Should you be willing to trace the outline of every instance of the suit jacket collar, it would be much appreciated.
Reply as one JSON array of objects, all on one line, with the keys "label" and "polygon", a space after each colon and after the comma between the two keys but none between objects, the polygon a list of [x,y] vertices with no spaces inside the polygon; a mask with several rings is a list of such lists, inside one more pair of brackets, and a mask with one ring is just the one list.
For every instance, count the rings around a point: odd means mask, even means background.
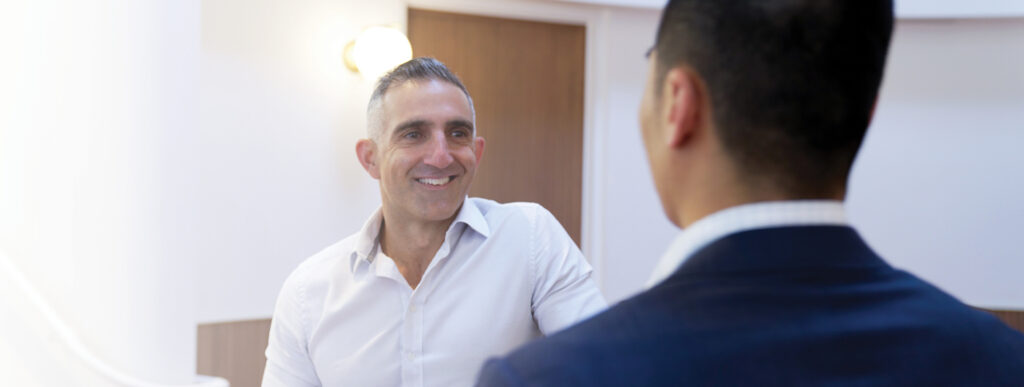
[{"label": "suit jacket collar", "polygon": [[710,244],[696,252],[674,272],[670,279],[696,275],[755,272],[868,268],[889,268],[888,264],[872,251],[855,230],[847,226],[791,226],[750,230],[729,235]]},{"label": "suit jacket collar", "polygon": [[773,201],[749,203],[724,209],[704,217],[685,228],[671,244],[656,266],[646,286],[652,286],[664,280],[677,270],[685,260],[707,245],[730,234],[756,229],[795,226],[827,225],[840,226],[847,225],[845,211],[842,202],[829,200],[794,200],[790,201]]}]

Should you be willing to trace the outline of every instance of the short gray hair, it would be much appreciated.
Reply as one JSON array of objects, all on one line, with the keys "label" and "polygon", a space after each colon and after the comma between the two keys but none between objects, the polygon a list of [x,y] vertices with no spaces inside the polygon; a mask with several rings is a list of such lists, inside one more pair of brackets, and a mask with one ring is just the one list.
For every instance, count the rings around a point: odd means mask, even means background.
[{"label": "short gray hair", "polygon": [[423,80],[437,80],[449,83],[459,88],[465,94],[475,120],[475,110],[472,99],[468,91],[459,78],[446,67],[443,63],[432,57],[419,57],[403,63],[383,76],[378,82],[368,104],[367,113],[367,134],[369,138],[375,141],[379,140],[384,130],[384,118],[381,110],[383,97],[391,87],[412,81]]}]

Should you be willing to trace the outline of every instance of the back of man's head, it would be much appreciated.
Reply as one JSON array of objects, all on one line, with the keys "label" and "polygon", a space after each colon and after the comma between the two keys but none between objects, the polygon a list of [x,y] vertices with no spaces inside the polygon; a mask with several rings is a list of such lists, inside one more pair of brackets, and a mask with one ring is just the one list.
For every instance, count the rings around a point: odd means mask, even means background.
[{"label": "back of man's head", "polygon": [[682,65],[691,67],[703,81],[707,90],[713,124],[726,152],[745,178],[771,181],[774,186],[793,198],[825,197],[843,190],[851,165],[869,124],[885,64],[893,23],[892,0],[769,0],[747,1],[725,0],[672,0],[665,8],[657,36],[657,84],[661,85],[668,69]]},{"label": "back of man's head", "polygon": [[468,91],[459,78],[441,62],[431,57],[418,57],[401,64],[383,76],[377,81],[376,86],[368,104],[367,113],[367,136],[374,140],[379,140],[381,134],[384,129],[384,119],[381,107],[384,97],[391,88],[407,82],[430,80],[436,80],[449,83],[457,87],[465,94],[471,109],[473,109],[473,103]]}]

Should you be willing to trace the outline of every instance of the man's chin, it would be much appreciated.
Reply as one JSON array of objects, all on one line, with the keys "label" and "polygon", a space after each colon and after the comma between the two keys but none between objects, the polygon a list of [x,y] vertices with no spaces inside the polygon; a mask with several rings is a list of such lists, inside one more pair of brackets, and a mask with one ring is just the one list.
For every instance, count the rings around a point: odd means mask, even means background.
[{"label": "man's chin", "polygon": [[420,213],[423,216],[423,220],[430,221],[440,221],[449,220],[455,217],[462,204],[463,200],[456,201],[458,202],[438,203],[433,203],[430,205],[424,207],[424,211]]}]

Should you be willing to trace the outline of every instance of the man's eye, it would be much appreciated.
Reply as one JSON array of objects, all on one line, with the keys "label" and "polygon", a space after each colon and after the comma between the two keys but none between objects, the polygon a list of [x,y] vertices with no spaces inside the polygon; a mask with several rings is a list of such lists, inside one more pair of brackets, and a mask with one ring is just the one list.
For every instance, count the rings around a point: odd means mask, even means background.
[{"label": "man's eye", "polygon": [[462,129],[457,129],[452,132],[452,136],[455,137],[467,137],[470,135],[468,130]]},{"label": "man's eye", "polygon": [[403,135],[404,138],[412,139],[416,139],[420,137],[422,135],[418,132],[412,131],[410,132],[408,132]]}]

